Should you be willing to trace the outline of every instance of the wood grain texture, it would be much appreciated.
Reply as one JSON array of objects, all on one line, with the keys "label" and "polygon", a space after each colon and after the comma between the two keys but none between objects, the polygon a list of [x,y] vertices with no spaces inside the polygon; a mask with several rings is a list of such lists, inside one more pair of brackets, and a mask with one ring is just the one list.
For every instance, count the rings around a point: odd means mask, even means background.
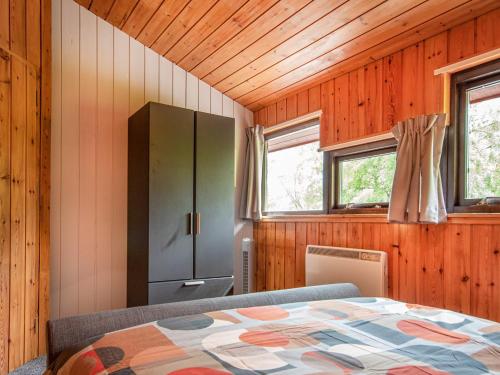
[{"label": "wood grain texture", "polygon": [[[462,56],[467,56],[480,51],[479,44],[491,48],[500,46],[497,37],[498,31],[490,26],[493,18],[500,22],[499,13],[496,9],[484,15],[453,27],[402,49],[381,57],[365,66],[352,70],[348,70],[332,79],[326,80],[309,88],[310,93],[319,89],[320,104],[322,111],[320,138],[322,147],[383,132],[391,129],[396,122],[421,114],[444,112],[444,77],[434,75],[434,70],[438,67],[454,62]],[[296,98],[305,101],[304,88],[285,98]],[[316,106],[310,96],[308,102],[308,112],[313,111]],[[278,99],[275,103],[267,104],[268,109],[274,105],[280,106],[284,99]],[[301,104],[299,113],[303,114],[305,105]],[[277,118],[276,123],[282,122]]]},{"label": "wood grain texture", "polygon": [[[245,105],[251,105],[253,109],[259,109],[277,98],[271,99],[278,91],[283,98],[318,85],[328,73],[330,79],[371,63],[381,57],[378,53],[383,49],[387,55],[477,16],[481,16],[478,27],[492,36],[477,43],[479,50],[487,49],[496,44],[498,15],[483,16],[487,12],[499,7],[495,0],[412,0],[406,1],[384,0],[293,0],[281,1],[273,0],[203,1],[185,0],[171,1],[149,0],[77,0],[94,13],[154,50],[172,60],[183,69],[213,86],[221,92]],[[21,4],[9,10],[15,14],[24,14],[24,0],[11,0]],[[16,40],[16,48],[23,50],[30,41]],[[459,48],[454,53],[459,55],[468,52]],[[27,12],[36,12],[36,7],[26,7]],[[0,38],[6,31],[0,30]]]},{"label": "wood grain texture", "polygon": [[[6,374],[9,369],[9,343],[8,343],[10,323],[9,316],[10,304],[9,300],[10,282],[10,228],[11,224],[10,217],[11,200],[10,189],[11,143],[3,141],[0,144],[0,374]],[[11,68],[11,56],[2,50],[0,51],[0,139],[5,140],[10,140],[11,128],[10,120],[11,100],[11,82],[10,78]]]},{"label": "wood grain texture", "polygon": [[[498,3],[480,0],[470,0],[459,5],[448,3],[444,4],[448,10],[422,23],[418,23],[423,19],[418,17],[412,17],[410,13],[404,13],[396,18],[393,26],[399,25],[403,27],[410,26],[395,37],[381,42],[376,45],[363,49],[368,46],[364,43],[370,41],[373,34],[369,32],[343,45],[341,49],[333,50],[329,60],[336,62],[332,65],[324,62],[323,69],[314,73],[306,67],[303,68],[309,71],[308,75],[299,81],[294,81],[291,74],[284,75],[280,81],[276,80],[272,82],[273,89],[267,86],[266,93],[259,99],[251,103],[247,103],[241,97],[237,100],[247,105],[250,109],[255,110],[280,98],[313,86],[332,78],[336,77],[379,59],[453,27],[498,8]],[[421,5],[428,13],[430,8],[437,4],[433,2],[426,2]],[[382,39],[388,33],[376,28],[373,32]],[[346,59],[346,49],[357,52]],[[293,73],[299,75],[299,68]],[[255,89],[252,96],[257,92]]]},{"label": "wood grain texture", "polygon": [[[499,251],[500,241],[500,224],[480,224],[402,225],[376,222],[369,218],[358,219],[354,222],[340,222],[332,218],[331,222],[318,222],[313,219],[305,221],[302,217],[299,221],[259,222],[254,223],[254,234],[259,256],[264,242],[275,245],[276,257],[267,258],[266,268],[262,268],[262,261],[257,264],[257,278],[260,290],[284,289],[294,274],[294,287],[304,286],[305,280],[305,249],[307,245],[328,245],[385,251],[388,255],[389,285],[388,296],[410,303],[419,303],[471,314],[489,319],[498,320],[498,311],[500,300],[498,291],[500,287],[498,270],[500,259]],[[294,267],[288,264],[293,258],[287,260],[286,255],[293,247]],[[285,240],[285,267],[281,265],[283,237]],[[271,279],[268,275],[269,266],[275,271],[279,270],[280,274]]]}]

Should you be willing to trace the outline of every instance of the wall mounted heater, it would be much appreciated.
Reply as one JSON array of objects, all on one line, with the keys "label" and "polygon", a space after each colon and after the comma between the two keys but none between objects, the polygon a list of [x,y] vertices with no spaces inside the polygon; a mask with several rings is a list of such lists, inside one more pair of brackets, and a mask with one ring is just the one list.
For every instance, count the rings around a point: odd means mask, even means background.
[{"label": "wall mounted heater", "polygon": [[386,252],[358,249],[307,245],[305,264],[306,268],[306,286],[313,285],[348,282],[357,285],[361,292],[361,296],[387,296],[388,279],[387,274],[387,256]]},{"label": "wall mounted heater", "polygon": [[242,241],[242,256],[240,257],[241,261],[242,287],[242,293],[245,294],[250,293],[255,291],[255,275],[256,267],[255,269],[256,258],[254,248],[254,240],[249,238],[244,238]]}]

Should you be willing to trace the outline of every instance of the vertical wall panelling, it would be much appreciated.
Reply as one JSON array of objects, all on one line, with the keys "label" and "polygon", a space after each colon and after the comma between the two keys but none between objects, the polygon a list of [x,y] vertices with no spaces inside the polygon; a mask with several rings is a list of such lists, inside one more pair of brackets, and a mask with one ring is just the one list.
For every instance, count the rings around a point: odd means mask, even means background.
[{"label": "vertical wall panelling", "polygon": [[[11,204],[10,189],[10,179],[0,178],[0,247],[2,250],[0,252],[0,373],[4,374],[8,372],[9,320],[9,310],[10,272],[10,208]],[[0,139],[10,139],[11,130],[10,117],[11,99],[10,101],[11,91],[10,77],[11,69],[11,61],[10,57],[2,52],[0,59]],[[0,176],[10,176],[11,147],[10,142],[0,142]]]},{"label": "vertical wall panelling", "polygon": [[293,95],[286,98],[286,119],[289,120],[294,118],[297,117],[297,109],[298,111],[297,104],[297,95]]},{"label": "vertical wall panelling", "polygon": [[9,363],[11,369],[20,365],[24,358],[24,311],[25,307],[24,292],[26,266],[25,268],[26,218],[25,214],[26,206],[26,107],[27,103],[26,86],[27,74],[25,64],[19,59],[12,56],[11,75],[12,84],[11,131],[11,182],[10,191],[11,215],[10,219],[11,223],[10,276],[10,306]]},{"label": "vertical wall panelling", "polygon": [[438,113],[443,112],[444,108],[443,104],[444,82],[444,76],[442,75],[434,76],[434,70],[447,64],[447,32],[444,32],[433,37],[426,39],[424,43],[424,74],[425,80],[424,85],[425,89],[424,102],[424,113]]},{"label": "vertical wall panelling", "polygon": [[50,312],[51,316],[57,318],[60,314],[60,291],[61,269],[60,265],[61,259],[61,190],[62,192],[61,180],[62,170],[60,160],[61,160],[62,124],[62,54],[61,47],[62,43],[61,0],[54,0],[52,3],[52,71],[52,91],[51,95],[52,107],[51,142],[50,163],[51,167],[50,216],[51,229],[50,230],[50,266],[51,270],[50,285],[51,296],[50,301]]},{"label": "vertical wall panelling", "polygon": [[[145,46],[134,39],[130,38],[129,40],[130,48],[130,61],[129,70],[130,74],[129,113],[131,115],[141,108],[145,100]],[[119,64],[119,61],[115,62]]]},{"label": "vertical wall panelling", "polygon": [[276,120],[278,124],[287,120],[287,104],[286,99],[284,99],[277,102],[277,111]]},{"label": "vertical wall panelling", "polygon": [[102,293],[96,294],[95,310],[111,309],[111,272],[109,272],[112,262],[111,256],[112,240],[113,196],[112,192],[113,180],[113,93],[114,60],[113,51],[114,40],[113,27],[98,17],[97,34],[97,123],[96,148],[96,241],[95,250],[96,256],[95,285],[102,289]]},{"label": "vertical wall panelling", "polygon": [[295,253],[296,245],[296,223],[285,223],[285,242],[284,271],[284,288],[293,288],[295,285],[295,273],[296,251]]},{"label": "vertical wall panelling", "polygon": [[199,103],[198,107],[199,111],[210,113],[211,107],[211,87],[203,81],[199,80],[199,92],[198,97]]},{"label": "vertical wall panelling", "polygon": [[285,271],[285,223],[275,223],[275,249],[274,280],[274,289],[285,289],[285,283],[284,281]]},{"label": "vertical wall panelling", "polygon": [[296,223],[295,240],[295,268],[294,272],[295,278],[294,284],[299,287],[305,286],[305,256],[307,244],[307,223]]},{"label": "vertical wall panelling", "polygon": [[335,99],[334,116],[334,125],[335,141],[338,142],[348,139],[349,127],[349,74],[344,75],[339,77],[334,80]]},{"label": "vertical wall panelling", "polygon": [[78,277],[82,279],[78,286],[78,311],[85,312],[95,311],[95,296],[93,291],[96,287],[94,272],[95,263],[97,258],[96,247],[96,188],[96,147],[97,125],[97,50],[95,46],[97,38],[97,17],[90,11],[80,8],[80,60],[79,79],[80,84],[79,103],[79,179],[80,183],[79,196],[78,271]]},{"label": "vertical wall panelling", "polygon": [[[111,147],[112,151],[112,217],[111,250],[111,278],[109,308],[117,308],[125,305],[126,297],[126,247],[127,220],[126,216],[127,188],[127,165],[128,117],[134,111],[130,105],[130,98],[136,96],[132,91],[137,90],[137,96],[142,96],[144,92],[144,87],[137,86],[137,82],[132,76],[133,66],[132,61],[137,58],[140,65],[140,56],[135,56],[133,51],[140,48],[124,33],[113,27],[114,36],[113,79],[113,122]],[[142,103],[134,104],[140,108]]]},{"label": "vertical wall panelling", "polygon": [[228,117],[234,117],[234,103],[232,99],[225,95],[223,95],[222,98],[222,115]]},{"label": "vertical wall panelling", "polygon": [[50,85],[46,82],[50,75],[50,50],[51,40],[50,31],[51,5],[45,0],[26,1],[22,0],[5,0],[0,5],[0,202],[0,375],[5,374],[45,352],[44,336],[49,300],[47,289],[48,279],[49,233],[49,201],[50,187],[48,181],[50,170]]},{"label": "vertical wall panelling", "polygon": [[383,70],[382,65],[382,61],[379,60],[369,64],[365,67],[365,128],[366,134],[372,134],[382,132],[382,76]]},{"label": "vertical wall panelling", "polygon": [[461,59],[466,58],[474,54],[475,50],[475,20],[471,20],[463,24],[457,26],[449,30],[448,43],[448,57],[449,61],[457,61]]},{"label": "vertical wall panelling", "polygon": [[49,317],[50,303],[50,202],[51,187],[50,185],[51,171],[51,91],[52,77],[51,66],[52,62],[51,45],[52,34],[51,30],[52,20],[52,1],[42,0],[40,9],[41,25],[41,35],[40,80],[39,99],[38,103],[40,110],[40,180],[39,229],[40,233],[39,240],[40,249],[39,278],[38,325],[38,345],[39,354],[45,353],[47,344],[46,335],[46,323]]},{"label": "vertical wall panelling", "polygon": [[178,66],[174,64],[173,67],[173,106],[184,107],[186,106],[186,71]]},{"label": "vertical wall panelling", "polygon": [[173,99],[172,85],[173,73],[173,64],[168,60],[161,58],[159,60],[159,101],[165,104],[172,105]]},{"label": "vertical wall panelling", "polygon": [[423,113],[424,108],[423,99],[423,90],[424,80],[423,76],[424,56],[423,43],[419,43],[407,48],[402,51],[402,74],[403,78],[402,101],[402,117],[405,118],[413,117],[419,114]]},{"label": "vertical wall panelling", "polygon": [[304,90],[297,95],[297,115],[300,116],[305,114],[309,112],[309,94],[308,90]]},{"label": "vertical wall panelling", "polygon": [[219,115],[222,115],[222,93],[214,88],[212,86],[211,91],[211,113]]},{"label": "vertical wall panelling", "polygon": [[498,294],[500,257],[498,250],[500,243],[499,224],[474,224],[474,219],[469,223],[452,223],[437,225],[410,225],[390,224],[365,218],[332,218],[327,221],[307,218],[308,222],[302,222],[302,218],[271,220],[255,223],[254,231],[257,253],[257,290],[270,290],[304,286],[305,270],[305,246],[315,244],[367,249],[385,251],[388,256],[388,296],[410,303],[418,303],[468,313],[495,320],[499,319],[500,294]]},{"label": "vertical wall panelling", "polygon": [[[51,264],[52,275],[51,292],[53,318],[94,311],[125,307],[126,301],[127,168],[128,117],[148,101],[154,101],[236,117],[236,182],[241,181],[245,149],[245,135],[244,128],[252,124],[253,114],[198,79],[102,20],[97,18],[70,0],[54,0],[53,5],[53,85],[52,190],[52,205],[51,218],[53,222]],[[252,227],[235,217],[235,249],[239,250],[242,238],[249,235]],[[29,336],[30,332],[28,327],[21,332]]]},{"label": "vertical wall panelling", "polygon": [[154,102],[159,102],[159,55],[155,52],[149,48],[145,48],[144,62],[145,72],[145,98],[144,100],[146,103],[151,101]]},{"label": "vertical wall panelling", "polygon": [[481,16],[476,19],[476,52],[479,53],[487,51],[496,48],[500,45],[500,29],[498,26],[498,20],[500,16],[500,8],[488,13]]},{"label": "vertical wall panelling", "polygon": [[61,315],[73,315],[78,313],[78,256],[79,248],[78,244],[79,222],[79,146],[79,88],[80,84],[79,75],[79,7],[75,2],[63,1],[61,5],[62,35],[61,64],[61,95],[64,101],[61,110],[61,122],[64,127],[61,133],[61,152],[63,156],[61,164],[61,196],[60,200],[61,214],[61,250],[61,261],[65,267],[61,267],[60,284],[64,286],[61,290]]},{"label": "vertical wall panelling", "polygon": [[323,146],[331,144],[335,141],[334,122],[334,104],[335,106],[334,97],[334,80],[330,80],[326,82],[321,84],[320,91],[321,96],[320,100],[322,112],[320,127],[320,145]]},{"label": "vertical wall panelling", "polygon": [[357,71],[349,72],[349,117],[348,138],[353,139],[358,138],[361,133],[359,124],[358,115],[359,110],[358,91],[358,76]]},{"label": "vertical wall panelling", "polygon": [[444,304],[446,308],[468,314],[470,313],[471,279],[470,281],[471,270],[471,266],[470,262],[471,258],[471,225],[464,225],[454,224],[449,226],[449,228],[446,233],[444,253],[444,274],[445,278],[444,283],[445,287],[444,292]]},{"label": "vertical wall panelling", "polygon": [[269,126],[276,125],[277,121],[277,106],[275,102],[274,104],[267,106],[267,123]]},{"label": "vertical wall panelling", "polygon": [[414,303],[416,302],[416,270],[417,266],[416,259],[416,251],[413,251],[420,246],[420,229],[418,225],[411,225],[405,224],[400,226],[399,260],[400,269],[399,289],[398,291],[399,299],[405,302]]},{"label": "vertical wall panelling", "polygon": [[186,90],[186,108],[194,110],[198,110],[198,100],[199,102],[198,95],[198,89],[199,87],[198,78],[193,75],[189,73],[187,73]]},{"label": "vertical wall panelling", "polygon": [[321,99],[320,85],[316,85],[308,90],[308,99],[309,111],[313,112],[319,110],[321,106],[320,97]]},{"label": "vertical wall panelling", "polygon": [[383,58],[383,66],[382,97],[382,130],[390,130],[401,117],[401,104],[402,74],[401,68],[402,60],[402,52],[398,52]]}]

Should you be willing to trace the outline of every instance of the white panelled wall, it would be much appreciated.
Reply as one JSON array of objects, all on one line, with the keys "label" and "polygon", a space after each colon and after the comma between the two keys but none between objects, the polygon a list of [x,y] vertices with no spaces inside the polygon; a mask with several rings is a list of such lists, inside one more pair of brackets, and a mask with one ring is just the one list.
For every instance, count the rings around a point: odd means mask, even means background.
[{"label": "white panelled wall", "polygon": [[[127,118],[149,100],[236,118],[236,213],[236,219],[239,205],[245,142],[244,128],[252,124],[253,116],[251,112],[213,88],[81,7],[71,0],[54,0],[52,6],[53,17],[52,44],[53,66],[51,193],[51,319],[55,318],[126,306],[127,137]],[[243,235],[251,236],[252,225],[235,220],[235,260]],[[240,271],[235,267],[237,279]]]}]

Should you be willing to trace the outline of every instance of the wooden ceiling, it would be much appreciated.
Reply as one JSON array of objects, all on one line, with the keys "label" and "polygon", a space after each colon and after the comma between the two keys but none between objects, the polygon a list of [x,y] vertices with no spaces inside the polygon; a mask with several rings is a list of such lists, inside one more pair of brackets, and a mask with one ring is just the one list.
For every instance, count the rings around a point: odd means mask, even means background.
[{"label": "wooden ceiling", "polygon": [[284,96],[324,78],[354,69],[382,56],[500,6],[498,0],[249,0],[77,0],[80,4],[167,58],[232,98],[254,110],[279,96]]}]

